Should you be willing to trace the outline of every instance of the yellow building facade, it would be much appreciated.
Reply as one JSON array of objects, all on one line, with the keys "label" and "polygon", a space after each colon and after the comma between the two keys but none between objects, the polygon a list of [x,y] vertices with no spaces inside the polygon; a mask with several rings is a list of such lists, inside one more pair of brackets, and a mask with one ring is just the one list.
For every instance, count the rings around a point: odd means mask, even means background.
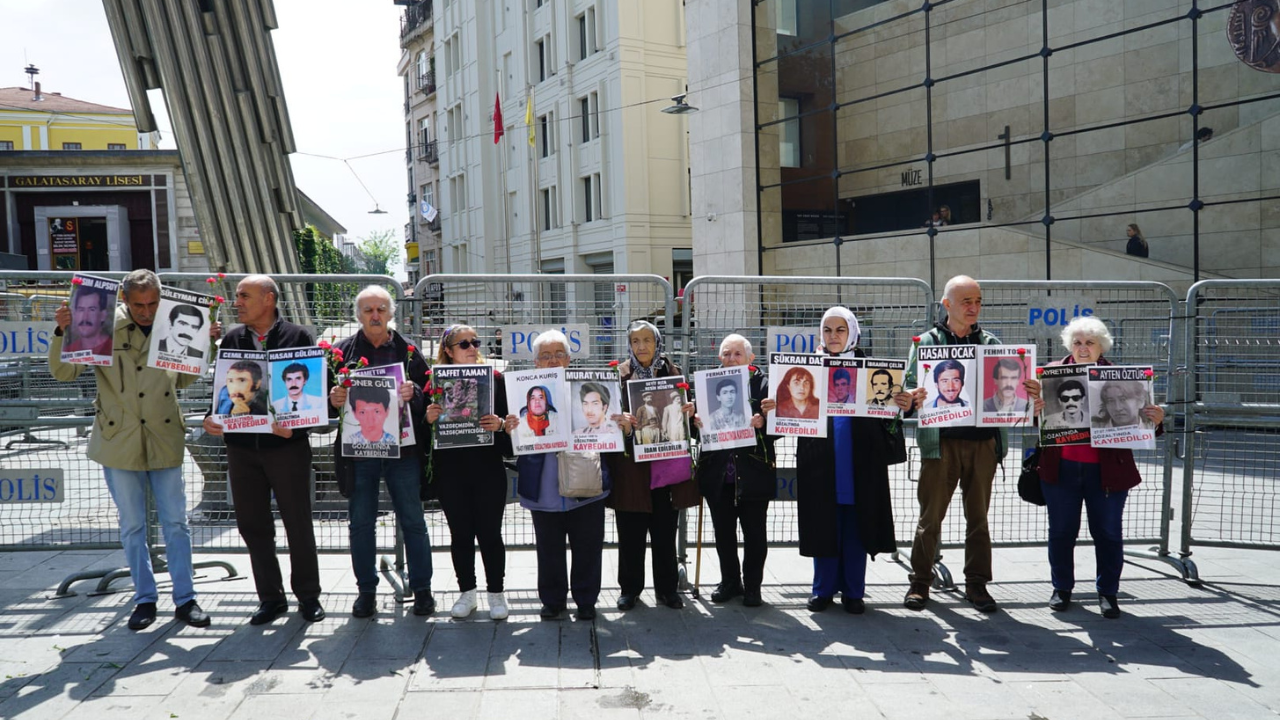
[{"label": "yellow building facade", "polygon": [[89,150],[124,150],[155,149],[148,135],[139,135],[132,111],[69,98],[56,93],[41,92],[37,86],[36,90],[18,87],[0,88],[0,151]]}]

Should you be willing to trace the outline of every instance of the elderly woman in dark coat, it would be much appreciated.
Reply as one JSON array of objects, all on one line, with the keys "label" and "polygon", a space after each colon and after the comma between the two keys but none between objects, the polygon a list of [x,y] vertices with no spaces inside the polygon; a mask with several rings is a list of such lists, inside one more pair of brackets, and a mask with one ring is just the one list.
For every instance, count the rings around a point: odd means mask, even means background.
[{"label": "elderly woman in dark coat", "polygon": [[[624,414],[619,424],[628,439],[628,453],[609,453],[604,456],[614,485],[606,504],[615,510],[618,547],[618,580],[621,593],[616,607],[624,611],[634,608],[645,581],[644,561],[646,535],[651,543],[655,595],[658,602],[676,610],[684,605],[678,590],[679,577],[676,550],[677,517],[680,510],[698,505],[701,501],[688,458],[637,463],[630,445],[637,423],[628,405],[627,384],[629,380],[677,376],[683,372],[662,353],[663,347],[661,334],[655,326],[645,321],[636,321],[628,328],[629,358],[618,365],[623,391]],[[685,480],[657,488],[652,487],[653,473],[660,463],[684,472]],[[692,414],[693,403],[687,403],[685,413]]]},{"label": "elderly woman in dark coat", "polygon": [[[814,579],[808,608],[817,613],[831,606],[835,593],[840,591],[845,611],[856,615],[864,612],[866,556],[896,551],[888,475],[888,448],[882,419],[860,417],[828,418],[827,438],[799,438],[797,448],[797,506],[801,556],[814,557]],[[856,347],[860,333],[857,319],[847,308],[833,307],[824,314],[820,333],[827,354],[854,357],[864,356]]]}]

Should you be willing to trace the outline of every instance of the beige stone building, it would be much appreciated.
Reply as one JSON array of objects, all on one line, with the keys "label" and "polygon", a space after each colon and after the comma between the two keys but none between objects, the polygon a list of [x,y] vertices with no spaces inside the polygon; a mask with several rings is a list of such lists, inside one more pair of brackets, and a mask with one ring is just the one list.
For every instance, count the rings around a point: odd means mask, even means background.
[{"label": "beige stone building", "polygon": [[[1280,276],[1280,74],[1260,72],[1241,62],[1228,39],[1229,4],[1196,15],[1187,1],[1171,0],[1062,1],[959,0],[934,7],[908,0],[768,0],[759,4],[689,0],[691,100],[705,110],[692,118],[694,216],[716,216],[714,223],[694,223],[697,272],[735,265],[740,273],[904,276],[941,280],[960,271],[987,278],[1156,279],[1184,287],[1192,278]],[[1149,259],[1126,255],[1128,224],[1138,225],[1149,244]],[[951,221],[927,231],[933,212],[946,205]]]},{"label": "beige stone building", "polygon": [[396,0],[397,4],[405,6],[400,27],[400,43],[402,54],[397,70],[403,79],[405,120],[407,196],[411,216],[405,234],[407,257],[406,269],[411,287],[420,278],[441,270],[441,221],[438,202],[439,190],[439,147],[436,128],[437,117],[436,108],[437,78],[434,42],[434,0]]}]

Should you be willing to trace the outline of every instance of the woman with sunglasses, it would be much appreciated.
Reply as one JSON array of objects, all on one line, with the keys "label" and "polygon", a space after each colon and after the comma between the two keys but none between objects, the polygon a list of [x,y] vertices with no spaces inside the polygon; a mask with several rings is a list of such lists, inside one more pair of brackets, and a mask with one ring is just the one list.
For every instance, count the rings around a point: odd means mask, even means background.
[{"label": "woman with sunglasses", "polygon": [[[1121,616],[1117,595],[1123,560],[1122,518],[1129,490],[1142,481],[1131,450],[1124,448],[1096,448],[1085,445],[1050,446],[1042,446],[1037,470],[1040,477],[1048,515],[1048,552],[1053,590],[1048,605],[1051,610],[1061,613],[1070,607],[1075,581],[1074,552],[1080,529],[1082,503],[1086,511],[1096,559],[1096,587],[1102,616],[1111,620]],[[1081,364],[1111,365],[1103,356],[1112,348],[1113,339],[1105,323],[1094,316],[1075,318],[1061,333],[1062,344],[1070,353],[1056,365]],[[1145,421],[1154,424],[1157,435],[1163,434],[1164,408],[1145,401],[1138,413]],[[1034,399],[1036,413],[1041,414],[1045,406],[1040,382],[1028,380],[1028,396]],[[1081,387],[1074,395],[1078,402],[1086,399]],[[1066,394],[1059,388],[1060,403]],[[1089,411],[1080,413],[1087,420]]]},{"label": "woman with sunglasses", "polygon": [[[612,492],[606,502],[615,512],[618,543],[618,580],[621,593],[616,607],[624,612],[633,609],[645,584],[645,544],[647,536],[652,546],[652,563],[656,601],[675,610],[685,606],[678,590],[678,571],[676,549],[677,516],[680,510],[698,505],[701,499],[693,479],[690,458],[682,458],[636,463],[632,449],[625,453],[609,453],[605,456],[613,482]],[[627,383],[631,380],[657,378],[682,375],[681,370],[663,354],[662,335],[653,324],[639,319],[628,327],[629,356],[617,366],[622,386],[623,413],[619,424],[627,438],[633,440],[638,423],[628,401]],[[687,402],[682,409],[686,416],[692,415],[694,406]]]},{"label": "woman with sunglasses", "polygon": [[[494,412],[480,417],[480,428],[495,433],[494,445],[443,449],[432,448],[435,490],[445,514],[451,532],[451,555],[461,595],[450,611],[454,618],[464,618],[472,614],[478,607],[475,550],[478,542],[485,571],[490,617],[494,620],[504,620],[509,612],[504,592],[505,552],[501,529],[508,487],[503,458],[512,454],[512,444],[502,419],[509,413],[504,383],[500,374],[494,370]],[[456,324],[445,330],[438,345],[436,363],[443,365],[484,364],[477,333],[468,325]],[[446,409],[433,401],[426,409],[427,423],[434,424]]]}]

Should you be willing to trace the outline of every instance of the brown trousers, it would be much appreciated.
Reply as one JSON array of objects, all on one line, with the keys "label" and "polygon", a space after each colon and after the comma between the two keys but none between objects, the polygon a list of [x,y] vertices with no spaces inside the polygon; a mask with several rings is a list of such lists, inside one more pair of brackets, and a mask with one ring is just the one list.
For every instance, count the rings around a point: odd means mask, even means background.
[{"label": "brown trousers", "polygon": [[961,491],[966,525],[964,573],[966,585],[983,586],[992,580],[991,542],[987,518],[996,466],[995,439],[973,440],[945,438],[940,440],[941,458],[922,460],[917,492],[920,509],[920,517],[911,551],[911,583],[931,583],[940,540],[941,528],[950,502],[958,484]]}]

